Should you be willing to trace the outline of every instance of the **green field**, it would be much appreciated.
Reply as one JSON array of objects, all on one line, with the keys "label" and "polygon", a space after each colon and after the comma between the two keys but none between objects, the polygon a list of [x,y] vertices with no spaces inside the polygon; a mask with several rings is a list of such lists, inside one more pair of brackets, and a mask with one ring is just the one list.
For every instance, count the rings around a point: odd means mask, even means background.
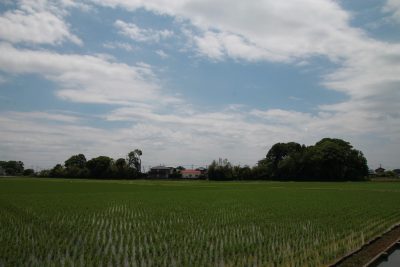
[{"label": "green field", "polygon": [[329,264],[400,221],[400,183],[332,183],[226,182],[116,181],[94,181],[82,180],[9,178],[0,180],[0,266],[319,266]]}]

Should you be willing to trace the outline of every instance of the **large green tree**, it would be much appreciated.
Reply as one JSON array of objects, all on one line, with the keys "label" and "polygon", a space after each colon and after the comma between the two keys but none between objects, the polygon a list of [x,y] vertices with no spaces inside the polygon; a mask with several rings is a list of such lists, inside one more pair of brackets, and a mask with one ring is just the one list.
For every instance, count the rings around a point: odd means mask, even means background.
[{"label": "large green tree", "polygon": [[113,159],[109,157],[105,156],[100,156],[87,161],[86,166],[88,168],[90,172],[90,176],[94,178],[106,178],[112,174],[112,169]]},{"label": "large green tree", "polygon": [[350,143],[340,139],[330,138],[324,138],[312,146],[306,147],[293,142],[287,143],[278,143],[272,146],[267,155],[263,160],[259,161],[258,170],[263,172],[264,178],[284,180],[321,180],[325,181],[362,180],[368,173],[367,162],[361,151],[354,149]]},{"label": "large green tree", "polygon": [[83,178],[88,177],[90,173],[86,166],[87,161],[85,156],[82,154],[72,155],[69,159],[66,160],[64,164],[66,168],[65,173],[66,177],[75,178]]},{"label": "large green tree", "polygon": [[64,164],[66,168],[75,167],[80,168],[84,168],[86,164],[87,161],[85,156],[82,154],[77,154],[79,155],[74,155],[69,158],[69,159],[65,161],[65,164]]},{"label": "large green tree", "polygon": [[219,158],[218,161],[215,160],[209,165],[208,170],[208,178],[211,180],[232,180],[233,178],[233,168],[231,163],[226,159]]},{"label": "large green tree", "polygon": [[11,160],[13,161],[0,161],[0,167],[5,171],[6,175],[11,175],[11,176],[15,175],[19,175],[23,174],[24,168],[24,163],[21,161],[17,161]]},{"label": "large green tree", "polygon": [[60,164],[55,165],[52,169],[51,169],[49,173],[50,177],[59,178],[64,177],[66,176],[66,172],[64,167]]},{"label": "large green tree", "polygon": [[303,151],[305,147],[295,142],[291,142],[287,143],[278,143],[272,146],[268,152],[265,159],[261,160],[258,165],[263,165],[265,170],[265,176],[267,177],[280,178],[284,178],[288,176],[293,174],[293,166],[295,158],[299,154]]},{"label": "large green tree", "polygon": [[361,151],[354,149],[350,143],[340,139],[330,138],[324,138],[313,146],[309,147],[307,151],[307,157],[309,166],[307,171],[312,171],[309,175],[315,179],[322,180],[360,180],[368,174],[368,169],[367,162]]},{"label": "large green tree", "polygon": [[115,162],[114,164],[113,173],[115,178],[131,178],[135,175],[132,175],[133,173],[132,169],[128,167],[126,159],[122,158],[118,158]]}]

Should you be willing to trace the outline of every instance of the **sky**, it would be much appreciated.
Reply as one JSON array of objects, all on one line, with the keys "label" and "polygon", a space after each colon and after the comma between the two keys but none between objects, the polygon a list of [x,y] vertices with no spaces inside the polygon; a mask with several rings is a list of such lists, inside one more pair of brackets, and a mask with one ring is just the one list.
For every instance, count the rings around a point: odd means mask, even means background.
[{"label": "sky", "polygon": [[118,159],[138,147],[143,151],[143,166],[162,165],[206,166],[214,159],[227,158],[233,163],[252,166],[265,156],[271,146],[278,142],[294,142],[311,145],[325,137],[344,139],[363,152],[371,169],[381,165],[387,169],[400,168],[400,0],[285,0],[82,0],[0,0],[0,160],[22,160],[26,167],[47,168],[63,162],[71,155],[82,153],[88,158],[105,155]]}]

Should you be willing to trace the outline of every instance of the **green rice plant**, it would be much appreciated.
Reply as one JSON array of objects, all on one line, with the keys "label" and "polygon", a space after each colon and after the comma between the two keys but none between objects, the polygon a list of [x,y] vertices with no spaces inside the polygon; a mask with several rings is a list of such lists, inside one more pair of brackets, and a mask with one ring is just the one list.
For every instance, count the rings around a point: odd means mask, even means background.
[{"label": "green rice plant", "polygon": [[328,264],[355,249],[400,221],[400,211],[396,205],[400,200],[400,184],[376,183],[223,183],[201,182],[160,182],[138,181],[129,182],[105,181],[2,179],[0,185],[0,266],[226,266],[319,266]]}]

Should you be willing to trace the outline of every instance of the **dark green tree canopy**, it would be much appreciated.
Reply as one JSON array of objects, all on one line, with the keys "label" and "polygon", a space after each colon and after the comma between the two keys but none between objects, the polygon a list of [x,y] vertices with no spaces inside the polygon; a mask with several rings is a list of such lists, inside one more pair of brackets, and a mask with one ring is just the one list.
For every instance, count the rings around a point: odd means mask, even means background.
[{"label": "dark green tree canopy", "polygon": [[232,175],[232,164],[226,159],[219,158],[218,161],[215,160],[209,165],[208,170],[208,176],[210,180],[232,180],[233,176]]},{"label": "dark green tree canopy", "polygon": [[[291,180],[304,181],[308,180],[329,181],[363,180],[368,174],[367,162],[362,152],[353,148],[349,142],[335,138],[323,138],[314,145],[306,146],[295,142],[277,143],[272,146],[264,158],[259,161],[257,166],[251,168],[247,166],[233,165],[226,159],[214,160],[209,166],[207,172],[202,174],[212,180]],[[37,176],[54,177],[124,179],[132,179],[146,177],[141,172],[141,160],[142,152],[139,148],[128,153],[127,158],[118,158],[115,162],[112,158],[105,156],[100,156],[87,161],[83,154],[74,155],[65,161],[64,165],[58,164],[50,170],[41,171]],[[24,170],[23,163],[19,161],[0,161],[1,172],[10,175],[21,175]],[[178,166],[171,177],[178,178],[183,167]],[[33,170],[27,170],[24,175],[32,175]]]},{"label": "dark green tree canopy", "polygon": [[359,180],[364,178],[368,173],[368,169],[367,162],[361,151],[354,149],[350,143],[340,139],[330,138],[324,138],[312,146],[307,147],[293,142],[287,143],[278,143],[271,147],[267,154],[265,159],[259,161],[259,168],[263,170],[263,174],[265,178],[269,178],[283,180],[320,180],[324,181],[347,180]]},{"label": "dark green tree canopy", "polygon": [[105,156],[100,156],[87,161],[86,165],[89,170],[92,177],[106,178],[110,174],[111,170],[111,167],[113,163],[113,159],[109,157]]},{"label": "dark green tree canopy", "polygon": [[32,169],[25,169],[23,173],[24,176],[33,176],[35,173],[36,172]]},{"label": "dark green tree canopy", "polygon": [[83,168],[85,167],[87,160],[86,162],[86,157],[82,154],[77,154],[79,155],[74,155],[69,158],[69,159],[65,161],[65,167],[68,168],[72,167]]},{"label": "dark green tree canopy", "polygon": [[120,158],[115,161],[115,165],[117,168],[118,169],[123,169],[127,167],[127,163],[125,159],[124,158]]},{"label": "dark green tree canopy", "polygon": [[287,143],[278,143],[272,146],[270,150],[268,152],[266,156],[266,159],[270,162],[277,165],[278,163],[286,157],[292,155],[290,154],[295,153],[301,151],[302,147],[300,144],[294,142],[291,142]]},{"label": "dark green tree canopy", "polygon": [[72,155],[68,160],[66,160],[64,164],[66,169],[65,172],[65,177],[76,178],[80,177],[81,178],[87,178],[91,175],[89,171],[86,167],[87,162],[86,157],[82,154]]},{"label": "dark green tree canopy", "polygon": [[58,178],[65,177],[65,168],[60,164],[58,164],[54,166],[50,171],[49,175],[52,177]]},{"label": "dark green tree canopy", "polygon": [[19,175],[23,174],[24,168],[24,163],[21,161],[17,161],[13,160],[11,161],[0,161],[0,167],[5,171],[6,175]]},{"label": "dark green tree canopy", "polygon": [[135,179],[144,176],[140,171],[141,167],[141,161],[140,157],[142,154],[142,150],[136,149],[128,154],[127,159],[119,158],[115,161],[111,158],[107,156],[101,156],[93,158],[87,161],[85,155],[81,154],[73,155],[64,162],[64,165],[58,164],[50,170],[42,171],[36,174],[39,176],[44,177],[56,177],[79,178],[124,179]]}]

